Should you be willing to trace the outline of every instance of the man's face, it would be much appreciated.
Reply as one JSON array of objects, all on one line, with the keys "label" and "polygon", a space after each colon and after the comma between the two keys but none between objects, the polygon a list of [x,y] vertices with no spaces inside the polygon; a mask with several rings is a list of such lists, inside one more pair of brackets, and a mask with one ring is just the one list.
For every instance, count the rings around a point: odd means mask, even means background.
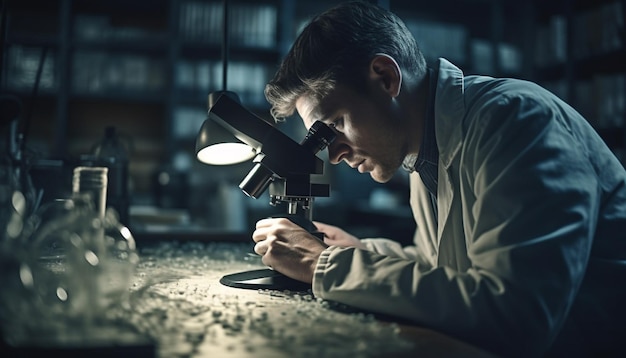
[{"label": "man's face", "polygon": [[402,122],[399,118],[392,99],[380,92],[369,91],[373,94],[362,94],[345,87],[338,86],[334,91],[319,102],[307,96],[300,97],[296,103],[297,110],[308,130],[316,120],[320,120],[334,128],[337,136],[333,143],[328,147],[331,164],[337,164],[343,160],[351,167],[356,169],[361,173],[369,172],[374,180],[381,183],[389,181],[400,166],[407,153],[407,143],[408,133],[403,129]]}]

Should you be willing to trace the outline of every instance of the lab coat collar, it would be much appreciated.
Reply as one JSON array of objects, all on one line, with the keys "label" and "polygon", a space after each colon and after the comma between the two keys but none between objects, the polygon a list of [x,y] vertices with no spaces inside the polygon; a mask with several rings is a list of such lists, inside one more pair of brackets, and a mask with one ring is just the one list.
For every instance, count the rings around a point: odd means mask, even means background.
[{"label": "lab coat collar", "polygon": [[439,67],[435,99],[435,114],[436,122],[435,126],[436,138],[439,149],[440,157],[440,162],[448,170],[461,145],[462,133],[462,124],[458,120],[464,118],[465,111],[464,96],[463,72],[457,67],[445,59],[441,57],[438,61]]}]

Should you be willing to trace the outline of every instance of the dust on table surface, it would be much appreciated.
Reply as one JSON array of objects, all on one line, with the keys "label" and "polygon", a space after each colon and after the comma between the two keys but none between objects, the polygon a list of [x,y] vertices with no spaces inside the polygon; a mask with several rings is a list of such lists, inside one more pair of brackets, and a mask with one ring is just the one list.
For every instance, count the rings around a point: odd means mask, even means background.
[{"label": "dust on table surface", "polygon": [[315,298],[311,291],[299,292],[239,289],[225,286],[218,282],[224,274],[263,268],[261,261],[251,254],[251,245],[235,243],[188,243],[168,242],[140,249],[140,260],[128,303],[119,309],[118,316],[141,334],[147,336],[156,342],[158,355],[162,357],[214,357],[218,356],[259,357],[364,357],[384,356],[409,350],[413,345],[400,337],[398,326],[379,322],[371,315],[348,311],[333,303]]}]

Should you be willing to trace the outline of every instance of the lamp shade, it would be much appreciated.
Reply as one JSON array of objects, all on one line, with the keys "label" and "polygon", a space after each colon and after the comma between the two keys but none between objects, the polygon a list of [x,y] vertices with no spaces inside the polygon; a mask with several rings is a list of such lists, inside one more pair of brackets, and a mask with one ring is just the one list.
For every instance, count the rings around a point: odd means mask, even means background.
[{"label": "lamp shade", "polygon": [[209,103],[209,116],[203,123],[196,140],[196,155],[198,160],[204,163],[212,165],[230,165],[240,163],[252,159],[256,153],[255,149],[240,141],[226,128],[213,120],[211,114],[211,109],[220,96],[225,95],[239,102],[238,96],[233,92],[225,91],[210,93],[208,101]]},{"label": "lamp shade", "polygon": [[[204,163],[212,165],[230,165],[240,163],[252,159],[255,154],[254,149],[246,144],[239,142],[223,128],[209,118],[204,121],[196,141],[196,151],[197,159]],[[229,140],[228,135],[231,139]]]}]

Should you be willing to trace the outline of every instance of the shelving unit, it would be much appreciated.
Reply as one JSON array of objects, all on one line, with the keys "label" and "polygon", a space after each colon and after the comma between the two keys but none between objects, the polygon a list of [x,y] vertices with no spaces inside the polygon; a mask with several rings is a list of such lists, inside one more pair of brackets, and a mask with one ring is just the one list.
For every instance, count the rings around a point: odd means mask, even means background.
[{"label": "shelving unit", "polygon": [[[88,152],[108,125],[115,125],[120,132],[132,138],[134,150],[130,169],[134,187],[139,192],[149,192],[153,173],[162,162],[168,162],[181,147],[193,147],[193,140],[206,114],[206,95],[221,87],[220,39],[221,35],[221,1],[183,0],[129,1],[115,0],[76,1],[72,0],[5,0],[7,25],[6,40],[3,44],[3,70],[0,85],[1,91],[19,95],[27,109],[32,108],[32,121],[28,135],[30,147],[42,156],[70,160]],[[261,112],[267,109],[263,103],[262,88],[280,57],[277,48],[278,1],[267,0],[262,2],[238,1],[231,5],[231,64],[229,70],[229,88],[240,93],[244,104]],[[45,48],[46,55],[37,98],[31,98],[36,72]]]},{"label": "shelving unit", "polygon": [[536,22],[539,26],[536,33],[535,80],[559,95],[585,116],[601,135],[622,161],[626,162],[626,2],[622,0],[562,0],[556,5],[552,2],[535,1]]}]

